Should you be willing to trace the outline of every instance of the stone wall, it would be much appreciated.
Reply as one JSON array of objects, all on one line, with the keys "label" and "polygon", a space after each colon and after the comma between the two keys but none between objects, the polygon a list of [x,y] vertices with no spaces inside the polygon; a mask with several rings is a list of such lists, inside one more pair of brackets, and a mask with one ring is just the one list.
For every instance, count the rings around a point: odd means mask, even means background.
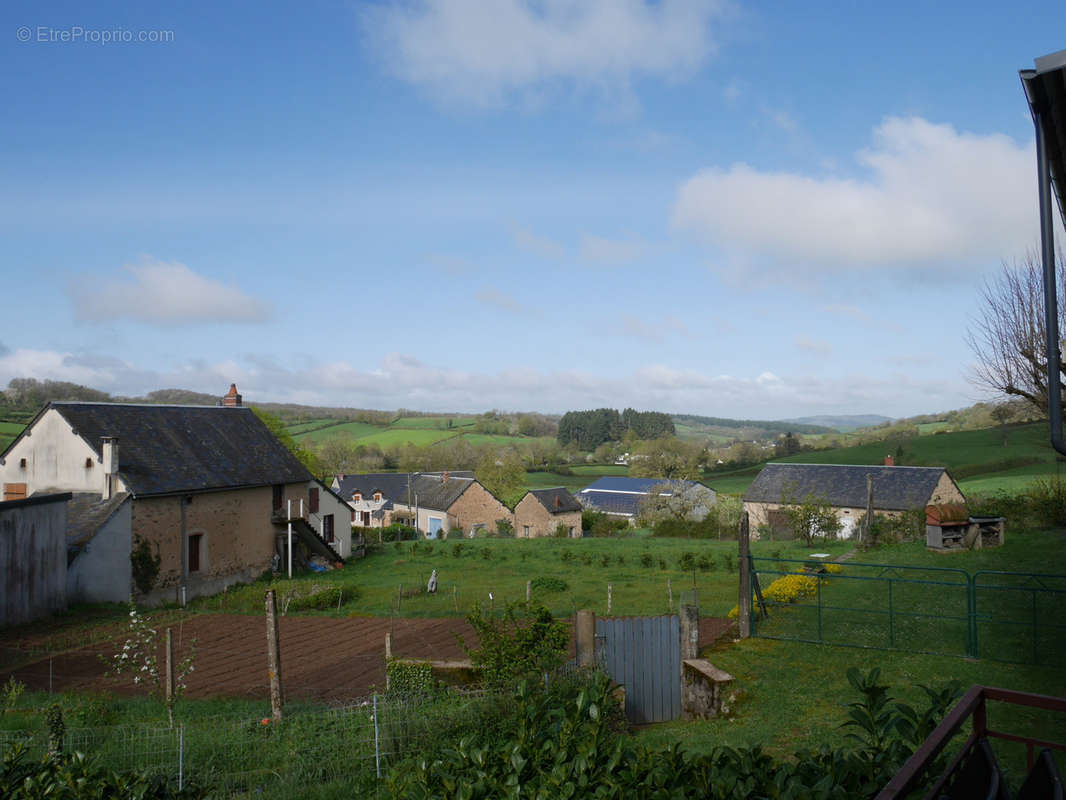
[{"label": "stone wall", "polygon": [[519,538],[532,538],[548,536],[554,536],[558,525],[562,524],[571,529],[571,536],[581,537],[581,511],[551,513],[533,494],[529,493],[516,506],[514,514],[515,536]]},{"label": "stone wall", "polygon": [[479,523],[491,530],[495,530],[497,520],[502,518],[514,523],[514,515],[505,505],[479,483],[475,480],[447,511],[454,518],[456,526],[461,528],[464,533],[469,534],[472,526]]}]

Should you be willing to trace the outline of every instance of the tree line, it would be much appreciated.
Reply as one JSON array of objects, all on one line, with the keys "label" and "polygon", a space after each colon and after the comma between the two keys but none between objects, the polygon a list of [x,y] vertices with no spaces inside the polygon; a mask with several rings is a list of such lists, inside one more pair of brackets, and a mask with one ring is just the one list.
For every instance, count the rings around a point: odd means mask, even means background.
[{"label": "tree line", "polygon": [[671,415],[660,412],[640,412],[628,407],[620,413],[615,409],[602,408],[586,411],[567,411],[558,423],[557,441],[564,447],[573,442],[582,450],[592,451],[605,442],[622,440],[628,433],[638,439],[650,439],[677,435]]}]

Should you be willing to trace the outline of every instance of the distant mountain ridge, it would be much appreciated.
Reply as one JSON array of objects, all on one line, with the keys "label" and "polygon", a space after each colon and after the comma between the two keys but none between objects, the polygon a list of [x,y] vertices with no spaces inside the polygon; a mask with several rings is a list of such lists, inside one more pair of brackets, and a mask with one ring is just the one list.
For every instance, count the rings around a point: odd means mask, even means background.
[{"label": "distant mountain ridge", "polygon": [[784,422],[806,425],[812,425],[835,429],[842,432],[849,432],[857,429],[876,426],[893,421],[893,418],[876,414],[862,414],[858,415],[816,415],[790,419]]}]

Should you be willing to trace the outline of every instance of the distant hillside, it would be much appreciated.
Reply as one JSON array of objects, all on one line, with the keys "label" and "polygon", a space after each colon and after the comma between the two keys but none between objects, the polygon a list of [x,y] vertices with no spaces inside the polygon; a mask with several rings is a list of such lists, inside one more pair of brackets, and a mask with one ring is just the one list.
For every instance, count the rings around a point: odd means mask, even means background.
[{"label": "distant hillside", "polygon": [[890,422],[892,418],[875,414],[867,414],[863,415],[820,415],[803,417],[785,420],[789,423],[805,425],[820,426],[843,432],[849,432],[857,429],[875,426]]},{"label": "distant hillside", "polygon": [[833,429],[827,426],[790,421],[744,420],[685,414],[672,415],[678,435],[684,438],[693,438],[706,437],[718,441],[726,441],[735,439],[748,440],[768,440],[790,432],[796,434],[812,434],[833,433]]}]

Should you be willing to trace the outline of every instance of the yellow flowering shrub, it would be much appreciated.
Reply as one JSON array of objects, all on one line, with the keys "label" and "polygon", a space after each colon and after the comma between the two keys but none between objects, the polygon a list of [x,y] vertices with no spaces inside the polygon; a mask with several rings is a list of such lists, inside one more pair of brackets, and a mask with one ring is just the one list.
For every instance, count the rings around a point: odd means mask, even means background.
[{"label": "yellow flowering shrub", "polygon": [[843,568],[840,564],[834,563],[824,563],[824,572],[831,574],[838,574],[843,572]]},{"label": "yellow flowering shrub", "polygon": [[[789,603],[814,595],[817,590],[817,578],[804,575],[790,574],[773,581],[763,592],[763,597],[765,601],[782,604]],[[734,619],[739,616],[739,608],[735,605],[729,613],[729,618]]]}]

